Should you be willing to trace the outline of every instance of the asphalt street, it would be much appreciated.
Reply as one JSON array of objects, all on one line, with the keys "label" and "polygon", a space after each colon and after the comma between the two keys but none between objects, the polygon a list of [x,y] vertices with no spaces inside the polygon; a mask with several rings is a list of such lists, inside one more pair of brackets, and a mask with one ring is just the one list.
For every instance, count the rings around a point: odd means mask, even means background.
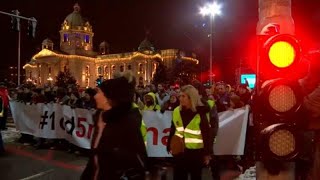
[{"label": "asphalt street", "polygon": [[[2,131],[2,135],[5,142],[5,147],[7,152],[4,156],[0,156],[0,180],[78,180],[88,160],[87,157],[66,152],[67,151],[58,150],[42,149],[38,150],[31,146],[24,145],[20,143],[17,143],[17,139],[20,137],[19,132],[14,129],[16,128],[10,128],[6,131]],[[212,179],[208,169],[204,169],[202,175],[204,180],[210,180]],[[167,169],[166,178],[168,180],[172,180],[172,168]],[[153,179],[160,179],[160,177],[152,178]],[[247,179],[245,178],[239,178],[242,179]]]}]

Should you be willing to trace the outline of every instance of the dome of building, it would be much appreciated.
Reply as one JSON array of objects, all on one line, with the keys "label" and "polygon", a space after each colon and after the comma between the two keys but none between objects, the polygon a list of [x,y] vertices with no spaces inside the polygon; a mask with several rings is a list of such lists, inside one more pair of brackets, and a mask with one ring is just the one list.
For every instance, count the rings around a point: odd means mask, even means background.
[{"label": "dome of building", "polygon": [[104,41],[100,43],[99,47],[108,47],[110,45],[105,41]]},{"label": "dome of building", "polygon": [[48,38],[47,38],[43,40],[42,43],[43,44],[53,44],[53,41]]},{"label": "dome of building", "polygon": [[53,45],[54,45],[53,41],[48,38],[47,38],[43,40],[42,43],[42,49],[48,49],[53,50]]},{"label": "dome of building", "polygon": [[80,13],[80,7],[78,3],[76,3],[73,8],[74,10],[73,12],[68,15],[65,19],[65,20],[71,28],[73,27],[84,26],[85,22],[85,21],[82,17]]},{"label": "dome of building", "polygon": [[144,51],[149,50],[150,51],[154,51],[154,49],[155,49],[153,45],[148,39],[149,38],[145,38],[140,44],[138,48],[139,51]]}]

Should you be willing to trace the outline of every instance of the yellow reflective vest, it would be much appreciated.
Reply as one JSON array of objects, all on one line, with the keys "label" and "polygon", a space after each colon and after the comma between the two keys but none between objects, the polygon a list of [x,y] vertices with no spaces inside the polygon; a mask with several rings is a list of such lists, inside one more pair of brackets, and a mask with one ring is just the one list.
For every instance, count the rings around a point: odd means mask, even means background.
[{"label": "yellow reflective vest", "polygon": [[[144,140],[144,141],[146,145],[146,141],[147,135],[146,137],[147,133],[147,128],[142,118],[141,128],[140,126],[140,131]],[[133,103],[132,106],[132,108],[135,108],[140,109],[139,108],[138,105],[135,103]],[[140,112],[141,114],[141,111],[139,110]]]},{"label": "yellow reflective vest", "polygon": [[175,135],[176,135],[181,138],[184,138],[185,146],[188,149],[200,149],[204,147],[203,140],[200,128],[200,123],[201,119],[199,114],[196,114],[194,117],[186,127],[185,129],[183,126],[183,122],[180,113],[180,107],[176,107],[173,112],[173,122],[175,126],[176,130]]},{"label": "yellow reflective vest", "polygon": [[211,100],[207,100],[207,102],[211,110],[215,105],[215,101]]}]

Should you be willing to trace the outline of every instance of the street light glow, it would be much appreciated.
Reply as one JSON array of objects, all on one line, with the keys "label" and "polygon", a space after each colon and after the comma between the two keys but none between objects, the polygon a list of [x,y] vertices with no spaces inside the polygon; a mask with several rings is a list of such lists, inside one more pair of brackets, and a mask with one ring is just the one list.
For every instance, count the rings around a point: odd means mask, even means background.
[{"label": "street light glow", "polygon": [[221,5],[216,2],[211,3],[213,4],[207,4],[203,7],[200,8],[200,13],[202,16],[206,16],[210,15],[213,19],[216,15],[221,15]]},{"label": "street light glow", "polygon": [[209,76],[210,80],[210,85],[214,84],[213,83],[212,63],[213,57],[213,47],[212,43],[213,43],[212,37],[213,29],[213,23],[215,16],[220,15],[221,15],[221,5],[219,4],[215,1],[214,0],[211,4],[207,4],[203,7],[200,8],[200,12],[199,12],[203,17],[206,16],[210,16],[210,33],[208,36],[210,39],[210,70],[209,68],[210,74]]}]

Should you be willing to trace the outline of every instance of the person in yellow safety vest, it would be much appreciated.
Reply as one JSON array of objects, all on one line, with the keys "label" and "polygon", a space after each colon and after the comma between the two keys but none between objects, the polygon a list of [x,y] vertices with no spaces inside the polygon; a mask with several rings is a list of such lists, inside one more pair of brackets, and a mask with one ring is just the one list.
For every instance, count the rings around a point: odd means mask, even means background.
[{"label": "person in yellow safety vest", "polygon": [[154,111],[162,109],[161,108],[157,103],[156,97],[154,93],[152,92],[150,92],[144,96],[144,103],[145,105],[143,110],[150,110]]},{"label": "person in yellow safety vest", "polygon": [[215,101],[208,98],[208,95],[205,88],[200,82],[196,81],[192,83],[194,84],[194,86],[198,91],[201,98],[201,102],[204,104],[208,104],[208,105],[210,108],[210,112],[208,113],[207,114],[210,125],[210,138],[215,144],[216,140],[216,137],[218,132],[219,126],[219,118]]},{"label": "person in yellow safety vest", "polygon": [[203,165],[208,165],[211,159],[211,155],[213,150],[213,145],[210,139],[210,127],[208,118],[207,113],[209,113],[210,109],[208,105],[201,102],[199,94],[196,88],[191,85],[187,85],[181,88],[181,93],[179,98],[180,102],[180,106],[176,107],[173,112],[173,117],[171,129],[167,148],[168,152],[172,152],[171,149],[171,141],[173,136],[176,136],[182,138],[184,145],[184,150],[179,154],[174,155],[175,166],[174,169],[174,180],[188,180],[188,174],[190,174],[192,180],[201,180],[202,169]]},{"label": "person in yellow safety vest", "polygon": [[[142,135],[144,140],[146,146],[147,140],[147,129],[146,125],[142,119],[142,121],[140,129]],[[136,108],[139,109],[138,105],[135,103],[133,103],[132,106],[132,108]],[[139,110],[141,114],[142,116],[142,112]]]}]

